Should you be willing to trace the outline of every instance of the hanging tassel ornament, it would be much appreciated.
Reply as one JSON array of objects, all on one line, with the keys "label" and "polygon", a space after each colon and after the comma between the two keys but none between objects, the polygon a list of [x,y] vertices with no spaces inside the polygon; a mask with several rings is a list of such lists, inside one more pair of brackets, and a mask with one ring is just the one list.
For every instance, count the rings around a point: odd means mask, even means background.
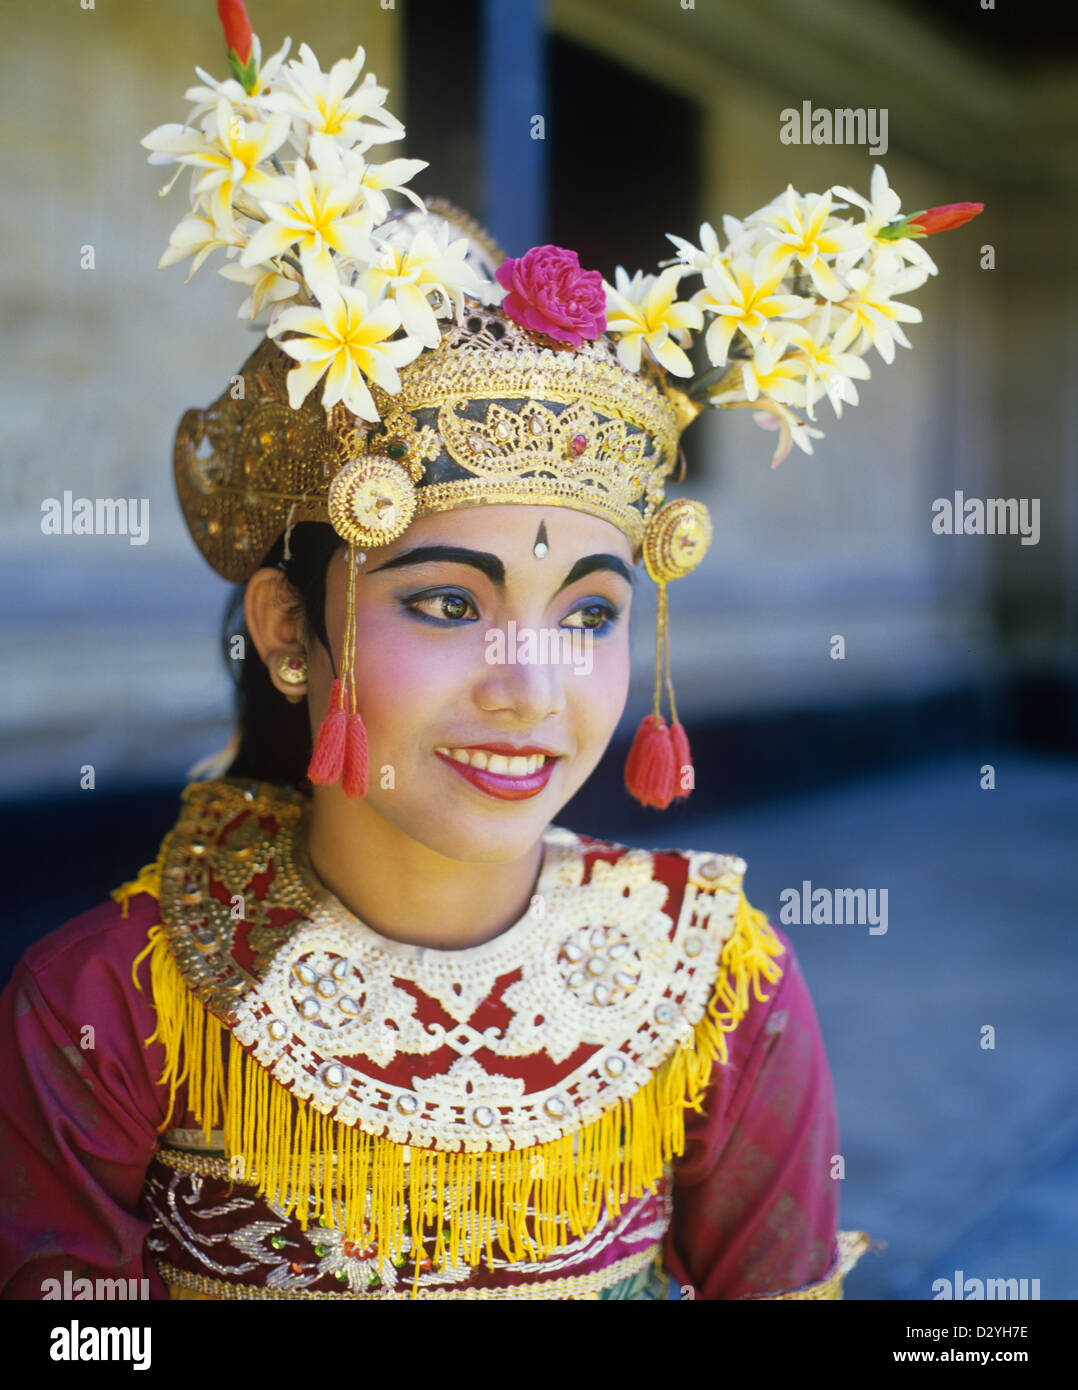
[{"label": "hanging tassel ornament", "polygon": [[341,678],[336,678],[332,684],[328,711],[319,728],[313,754],[308,767],[308,779],[316,784],[332,783],[340,777],[343,767],[346,737],[346,717],[341,705]]},{"label": "hanging tassel ornament", "polygon": [[[686,799],[695,783],[694,773],[687,733],[676,717],[674,711],[670,734],[678,787],[675,793],[675,799]],[[671,706],[673,711],[673,700],[671,687]]]},{"label": "hanging tassel ornament", "polygon": [[630,794],[643,805],[664,810],[674,798],[677,785],[677,770],[671,733],[660,711],[660,696],[663,652],[666,639],[666,599],[665,584],[660,582],[658,596],[655,677],[652,713],[644,718],[637,730],[625,767],[625,785]]},{"label": "hanging tassel ornament", "polygon": [[341,674],[332,684],[328,711],[319,729],[308,771],[309,780],[316,784],[329,784],[340,780],[346,796],[353,800],[366,796],[368,785],[368,743],[366,730],[357,707],[354,673],[356,552],[354,541],[348,545],[347,612],[341,659]]},{"label": "hanging tassel ornament", "polygon": [[[670,670],[667,583],[697,568],[713,537],[710,518],[704,505],[691,499],[677,499],[660,508],[652,517],[645,532],[643,551],[646,568],[658,587],[655,677],[652,712],[643,719],[637,731],[625,765],[625,786],[634,799],[646,806],[664,810],[673,800],[687,798],[695,782],[687,733],[678,719]],[[668,727],[661,712],[660,701],[664,679],[670,706],[671,723]]]},{"label": "hanging tassel ornament", "polygon": [[331,783],[339,779],[346,796],[354,801],[367,795],[369,763],[367,732],[358,711],[354,674],[354,654],[356,638],[355,605],[357,547],[373,548],[387,544],[403,533],[415,515],[416,503],[414,480],[409,467],[399,461],[408,455],[408,441],[395,437],[385,442],[386,454],[351,458],[335,475],[327,496],[327,514],[334,529],[348,544],[347,613],[341,660],[341,675],[333,684],[328,712],[320,728],[307,774],[312,783]]}]

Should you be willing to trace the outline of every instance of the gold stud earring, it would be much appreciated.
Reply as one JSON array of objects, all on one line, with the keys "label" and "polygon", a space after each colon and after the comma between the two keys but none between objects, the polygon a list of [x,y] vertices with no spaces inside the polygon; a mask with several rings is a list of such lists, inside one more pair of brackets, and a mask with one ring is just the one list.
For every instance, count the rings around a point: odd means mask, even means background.
[{"label": "gold stud earring", "polygon": [[[294,686],[304,684],[308,681],[308,669],[305,657],[301,654],[284,654],[276,660],[276,672],[279,678],[284,684]],[[284,692],[287,700],[291,703],[299,703],[305,698],[303,694]]]}]

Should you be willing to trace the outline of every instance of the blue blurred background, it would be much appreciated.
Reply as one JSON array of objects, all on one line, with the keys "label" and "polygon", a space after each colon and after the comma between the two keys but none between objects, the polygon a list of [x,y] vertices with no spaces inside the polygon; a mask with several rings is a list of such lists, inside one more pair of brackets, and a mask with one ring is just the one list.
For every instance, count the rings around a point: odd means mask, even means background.
[{"label": "blue blurred background", "polygon": [[[1071,234],[1078,208],[1078,48],[1071,34],[955,0],[754,0],[453,0],[366,0],[298,12],[281,0],[251,0],[255,27],[269,52],[288,34],[312,45],[324,68],[360,43],[409,133],[398,153],[431,161],[412,186],[472,210],[512,255],[544,241],[575,248],[586,268],[650,268],[672,253],[665,231],[696,240],[700,221],[747,215],[791,183],[803,193],[844,182],[867,195],[873,164],[882,163],[906,211],[962,200],[984,201],[983,216],[928,245],[941,273],[908,299],[924,312],[890,366],[873,352],[859,407],[821,420],[828,437],[770,471],[772,443],[741,410],[699,420],[686,435],[686,494],[706,501],[717,529],[706,563],[670,589],[673,679],[698,771],[694,796],[662,815],[637,808],[620,785],[627,742],[650,700],[654,599],[634,604],[634,688],[623,727],[598,773],[558,820],[578,830],[653,847],[711,848],[746,858],[748,896],[777,922],[782,889],[802,885],[888,889],[889,931],[872,936],[866,926],[787,926],[814,995],[834,1071],[846,1163],[842,1225],[869,1230],[887,1248],[864,1258],[846,1285],[849,1299],[927,1299],[941,1276],[1040,1278],[1042,1298],[1078,1297],[1078,1106],[1074,860],[1078,837],[1078,267]],[[146,166],[138,138],[179,113],[195,64],[224,70],[214,6],[164,0],[88,10],[50,0],[20,8],[2,58],[6,139],[0,283],[8,348],[0,521],[6,685],[1,823],[8,905],[0,966],[5,976],[28,943],[93,905],[155,855],[191,766],[231,736],[230,684],[217,637],[229,589],[196,555],[171,489],[171,439],[184,408],[213,400],[256,341],[232,311],[240,296],[207,268],[186,286],[182,269],[154,272],[185,196],[154,197],[164,173]],[[75,495],[150,499],[150,537],[43,535],[42,500]],[[964,495],[1040,499],[1040,538],[934,534],[932,502]],[[780,112],[802,105],[888,111],[888,149],[780,143]]]}]

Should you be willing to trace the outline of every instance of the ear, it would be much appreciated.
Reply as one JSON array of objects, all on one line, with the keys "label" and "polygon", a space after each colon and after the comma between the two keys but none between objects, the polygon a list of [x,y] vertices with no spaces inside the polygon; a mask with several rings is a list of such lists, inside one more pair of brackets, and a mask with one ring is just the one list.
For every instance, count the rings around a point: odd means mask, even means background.
[{"label": "ear", "polygon": [[261,568],[248,580],[244,600],[244,612],[248,631],[275,687],[287,696],[302,693],[296,685],[285,685],[275,669],[280,656],[305,654],[300,601],[297,591],[290,585],[281,571],[275,568]]}]

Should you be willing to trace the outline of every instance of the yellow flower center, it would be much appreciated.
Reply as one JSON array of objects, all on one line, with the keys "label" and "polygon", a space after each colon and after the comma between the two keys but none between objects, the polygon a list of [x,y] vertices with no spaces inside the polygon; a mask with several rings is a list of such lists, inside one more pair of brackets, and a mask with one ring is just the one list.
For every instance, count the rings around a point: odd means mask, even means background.
[{"label": "yellow flower center", "polygon": [[343,125],[343,115],[339,99],[333,102],[332,107],[328,106],[325,96],[320,94],[317,99],[317,107],[322,123],[322,132],[328,135],[337,135],[341,133]]}]

